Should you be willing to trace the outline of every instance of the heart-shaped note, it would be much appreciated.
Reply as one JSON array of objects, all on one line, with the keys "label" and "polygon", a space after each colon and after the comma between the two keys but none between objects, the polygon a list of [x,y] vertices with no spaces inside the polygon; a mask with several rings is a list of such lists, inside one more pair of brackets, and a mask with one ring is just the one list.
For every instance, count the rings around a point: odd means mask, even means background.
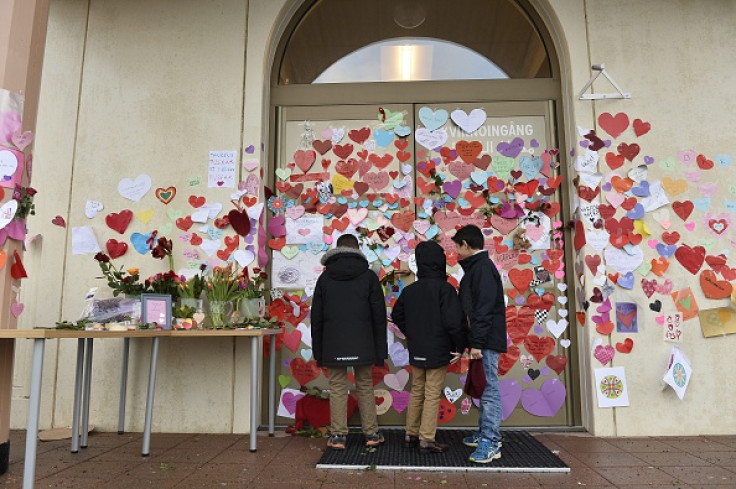
[{"label": "heart-shaped note", "polygon": [[146,174],[141,174],[134,180],[127,178],[122,179],[118,184],[118,191],[121,196],[129,200],[137,202],[147,193],[151,186],[151,177]]}]

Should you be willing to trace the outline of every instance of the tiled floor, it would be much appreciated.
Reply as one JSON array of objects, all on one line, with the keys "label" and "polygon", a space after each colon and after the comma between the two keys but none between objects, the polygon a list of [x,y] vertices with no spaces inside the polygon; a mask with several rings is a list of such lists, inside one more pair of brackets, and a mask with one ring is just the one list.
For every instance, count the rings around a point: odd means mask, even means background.
[{"label": "tiled floor", "polygon": [[[140,457],[141,434],[93,433],[89,440],[89,447],[76,454],[69,453],[69,440],[40,443],[37,468],[37,488],[194,488],[215,488],[222,487],[272,489],[313,488],[396,488],[405,489],[434,487],[465,488],[492,487],[496,489],[514,488],[585,489],[619,488],[631,489],[656,488],[736,488],[736,436],[645,438],[595,438],[581,433],[559,434],[538,434],[537,438],[562,458],[572,468],[569,474],[522,474],[378,471],[323,471],[314,468],[325,446],[324,440],[294,437],[280,433],[275,437],[260,436],[258,453],[249,453],[248,437],[240,435],[215,435],[153,434],[151,445],[151,457]],[[11,434],[11,465],[8,473],[0,476],[0,488],[21,488],[25,433],[17,430]]]}]

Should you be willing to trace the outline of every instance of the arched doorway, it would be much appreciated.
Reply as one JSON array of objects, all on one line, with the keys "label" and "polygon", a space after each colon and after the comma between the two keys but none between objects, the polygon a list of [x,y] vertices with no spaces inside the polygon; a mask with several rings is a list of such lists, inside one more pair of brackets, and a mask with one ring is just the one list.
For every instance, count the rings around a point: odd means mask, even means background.
[{"label": "arched doorway", "polygon": [[[456,224],[473,222],[485,226],[488,250],[504,274],[508,302],[509,352],[503,357],[504,426],[576,426],[581,424],[579,377],[575,330],[567,324],[574,315],[565,284],[569,248],[563,223],[567,221],[564,154],[564,143],[559,66],[548,31],[532,7],[525,0],[375,1],[368,10],[360,0],[323,0],[305,3],[293,18],[277,50],[271,85],[272,182],[279,202],[271,211],[294,223],[310,224],[309,215],[327,239],[349,230],[367,239],[364,251],[383,277],[395,269],[407,269],[413,240],[436,239],[452,254],[451,236]],[[288,232],[283,249],[274,251],[271,270],[275,287],[301,294],[307,302],[319,254],[330,245],[313,245]],[[402,338],[390,334],[391,352],[386,371],[376,373],[376,394],[382,425],[401,425],[410,383]],[[327,381],[316,368],[305,367],[311,360],[307,319],[288,328],[281,351],[282,389],[298,389],[301,383],[326,388]],[[470,426],[478,421],[471,400],[460,392],[464,371],[449,374],[443,402],[447,425]],[[390,281],[386,283],[387,305],[412,278]],[[320,182],[333,184],[331,196],[308,192]],[[457,280],[458,265],[448,271]]]}]

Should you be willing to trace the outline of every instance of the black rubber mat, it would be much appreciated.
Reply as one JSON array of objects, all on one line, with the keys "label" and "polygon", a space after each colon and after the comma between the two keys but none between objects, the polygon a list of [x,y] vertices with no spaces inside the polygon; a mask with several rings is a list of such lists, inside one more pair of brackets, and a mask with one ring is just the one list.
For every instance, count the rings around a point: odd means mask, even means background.
[{"label": "black rubber mat", "polygon": [[450,444],[449,450],[441,454],[423,454],[416,448],[404,448],[402,444],[404,431],[399,429],[393,430],[382,430],[387,441],[376,449],[365,448],[363,435],[358,433],[348,435],[346,450],[337,450],[327,449],[317,464],[317,468],[328,469],[351,469],[404,470],[457,471],[519,472],[569,472],[570,470],[565,463],[531,435],[523,431],[503,431],[502,457],[487,464],[471,463],[468,458],[474,449],[463,445],[462,438],[470,434],[471,430],[437,430],[436,442]]}]

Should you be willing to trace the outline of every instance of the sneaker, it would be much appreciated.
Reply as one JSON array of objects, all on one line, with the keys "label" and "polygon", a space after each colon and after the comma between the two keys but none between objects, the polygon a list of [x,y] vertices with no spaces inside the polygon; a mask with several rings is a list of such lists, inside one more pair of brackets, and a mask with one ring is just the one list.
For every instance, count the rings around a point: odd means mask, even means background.
[{"label": "sneaker", "polygon": [[419,438],[414,435],[410,435],[406,434],[402,444],[404,448],[415,448],[417,447],[419,443]]},{"label": "sneaker", "polygon": [[481,439],[481,435],[479,431],[474,431],[470,436],[464,437],[462,441],[465,446],[473,447],[477,447]]},{"label": "sneaker", "polygon": [[336,450],[345,450],[346,446],[346,435],[331,435],[328,439],[327,443],[327,447]]},{"label": "sneaker", "polygon": [[380,431],[377,431],[375,434],[365,435],[365,447],[376,447],[385,442],[384,437]]},{"label": "sneaker", "polygon": [[475,451],[470,455],[469,460],[476,463],[488,463],[496,459],[501,458],[501,453],[497,443],[493,443],[488,439],[482,438],[479,443]]}]

